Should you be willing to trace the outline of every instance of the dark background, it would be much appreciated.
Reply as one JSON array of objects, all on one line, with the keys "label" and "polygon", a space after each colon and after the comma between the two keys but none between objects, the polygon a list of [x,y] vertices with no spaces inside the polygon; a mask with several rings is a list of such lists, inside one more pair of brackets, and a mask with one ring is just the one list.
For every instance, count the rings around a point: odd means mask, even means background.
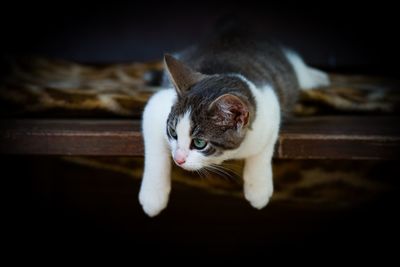
[{"label": "dark background", "polygon": [[[7,226],[3,228],[7,249],[16,254],[14,258],[45,259],[61,262],[79,254],[94,259],[102,259],[117,251],[122,256],[129,257],[132,264],[143,258],[153,263],[158,260],[184,259],[189,256],[199,261],[207,261],[211,257],[218,257],[225,263],[247,262],[251,259],[261,258],[267,266],[271,262],[303,261],[324,265],[328,262],[353,260],[357,262],[375,260],[381,263],[393,259],[398,249],[395,242],[399,239],[397,194],[383,196],[375,202],[354,210],[332,214],[323,210],[306,210],[274,204],[266,212],[258,212],[249,208],[245,201],[221,198],[200,192],[176,189],[168,213],[152,220],[143,214],[137,201],[138,183],[112,173],[74,166],[53,158],[45,157],[3,157],[5,220]],[[258,3],[247,1],[236,3],[202,1],[170,2],[85,2],[61,0],[47,3],[31,2],[2,3],[0,20],[1,24],[1,57],[6,60],[11,57],[39,55],[96,64],[160,59],[164,53],[181,49],[197,41],[208,33],[217,19],[226,14],[235,14],[249,22],[261,33],[272,36],[299,51],[310,64],[342,72],[379,74],[398,78],[398,8],[389,1],[368,1],[357,3],[346,1],[324,1],[294,4],[287,1]]]},{"label": "dark background", "polygon": [[397,51],[399,43],[397,36],[398,30],[398,9],[389,1],[326,1],[293,3],[289,1],[240,1],[188,1],[184,2],[168,1],[155,2],[151,1],[98,2],[72,1],[61,0],[48,3],[19,2],[5,3],[2,9],[1,24],[3,56],[34,54],[92,63],[104,63],[161,59],[163,53],[181,49],[197,41],[211,31],[216,20],[229,14],[233,14],[250,24],[262,34],[270,36],[299,51],[310,64],[327,68],[393,75],[398,74],[396,66],[399,57]]}]

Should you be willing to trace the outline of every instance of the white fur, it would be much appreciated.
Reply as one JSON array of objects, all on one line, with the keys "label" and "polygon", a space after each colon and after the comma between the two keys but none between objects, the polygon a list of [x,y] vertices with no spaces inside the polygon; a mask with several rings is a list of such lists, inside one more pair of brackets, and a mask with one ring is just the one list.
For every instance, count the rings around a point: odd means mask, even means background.
[{"label": "white fur", "polygon": [[176,93],[174,89],[167,89],[159,92],[152,96],[145,108],[143,115],[142,122],[145,151],[145,161],[143,177],[139,195],[139,200],[145,212],[150,216],[155,216],[167,206],[171,185],[170,175],[171,171],[171,159],[166,132],[166,122],[172,106],[176,98]]},{"label": "white fur", "polygon": [[173,157],[178,149],[184,151],[187,155],[186,162],[179,166],[185,169],[190,171],[193,170],[197,170],[208,164],[207,161],[208,159],[199,151],[194,149],[190,149],[190,144],[191,146],[192,139],[190,135],[191,125],[191,114],[189,109],[178,121],[176,127],[176,132],[179,140],[171,140],[170,144],[172,155]]},{"label": "white fur", "polygon": [[191,118],[190,120],[191,111],[189,110],[185,112],[185,113],[182,117],[177,124],[176,128],[176,132],[179,137],[178,142],[179,147],[189,149],[189,148],[191,141],[190,135],[191,125]]},{"label": "white fur", "polygon": [[234,150],[225,151],[222,156],[214,157],[206,157],[197,151],[189,148],[191,140],[190,133],[190,113],[188,112],[178,120],[176,129],[178,140],[168,141],[166,134],[166,122],[171,108],[176,98],[176,92],[172,89],[160,91],[151,98],[146,106],[143,116],[143,132],[145,147],[145,167],[139,197],[140,202],[145,212],[150,216],[155,216],[167,206],[171,185],[170,179],[171,157],[178,148],[189,149],[187,161],[182,167],[189,170],[197,170],[212,163],[217,164],[229,159],[245,159],[245,164],[243,176],[245,197],[253,207],[260,209],[267,204],[273,192],[272,170],[271,161],[280,126],[280,109],[278,99],[270,86],[256,89],[255,85],[240,75],[234,75],[239,77],[248,84],[255,98],[257,107],[257,115],[240,146]]},{"label": "white fur", "polygon": [[303,60],[298,54],[291,50],[285,49],[284,51],[285,55],[293,67],[295,71],[301,89],[305,90],[314,88],[327,86],[330,84],[329,77],[327,74],[319,70],[307,66]]}]

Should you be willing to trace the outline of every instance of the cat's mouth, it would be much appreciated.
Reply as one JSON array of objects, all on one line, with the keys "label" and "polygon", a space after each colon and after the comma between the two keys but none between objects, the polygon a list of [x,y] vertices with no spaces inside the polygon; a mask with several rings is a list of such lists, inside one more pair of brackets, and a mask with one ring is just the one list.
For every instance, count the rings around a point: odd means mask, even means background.
[{"label": "cat's mouth", "polygon": [[179,163],[174,160],[174,163],[179,167],[187,171],[197,171],[202,169],[203,167],[204,166],[199,166],[192,164],[186,163],[188,162],[183,163]]}]

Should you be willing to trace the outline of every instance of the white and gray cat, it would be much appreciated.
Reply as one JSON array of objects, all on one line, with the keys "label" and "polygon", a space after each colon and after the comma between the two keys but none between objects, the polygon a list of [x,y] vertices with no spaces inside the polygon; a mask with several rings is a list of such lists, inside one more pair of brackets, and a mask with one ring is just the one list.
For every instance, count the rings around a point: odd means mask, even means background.
[{"label": "white and gray cat", "polygon": [[165,83],[165,89],[152,96],[145,108],[143,115],[143,131],[145,150],[145,167],[139,195],[139,200],[145,212],[150,216],[158,215],[167,205],[171,187],[171,159],[180,167],[186,170],[193,171],[219,164],[228,159],[244,159],[245,163],[243,172],[244,188],[244,195],[253,207],[260,209],[266,206],[273,192],[273,177],[271,163],[275,144],[277,140],[282,117],[292,110],[300,90],[329,85],[328,76],[321,71],[308,67],[296,53],[283,48],[271,41],[254,39],[244,32],[232,31],[221,32],[209,39],[180,53],[175,57],[168,55],[164,58],[166,74],[170,83]]}]

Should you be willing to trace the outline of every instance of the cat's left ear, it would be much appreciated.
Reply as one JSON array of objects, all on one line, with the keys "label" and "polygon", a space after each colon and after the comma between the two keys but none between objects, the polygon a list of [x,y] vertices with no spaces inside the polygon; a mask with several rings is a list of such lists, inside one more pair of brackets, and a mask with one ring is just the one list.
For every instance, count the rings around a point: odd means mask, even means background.
[{"label": "cat's left ear", "polygon": [[211,115],[211,119],[216,125],[230,127],[239,130],[248,125],[249,119],[250,117],[248,105],[244,102],[246,102],[237,96],[232,94],[224,94],[212,102],[209,107],[209,111]]},{"label": "cat's left ear", "polygon": [[183,94],[190,89],[191,85],[192,86],[207,76],[205,75],[194,71],[189,67],[182,62],[167,53],[164,57],[164,61],[167,73],[169,74],[169,77],[175,88],[179,96]]}]

